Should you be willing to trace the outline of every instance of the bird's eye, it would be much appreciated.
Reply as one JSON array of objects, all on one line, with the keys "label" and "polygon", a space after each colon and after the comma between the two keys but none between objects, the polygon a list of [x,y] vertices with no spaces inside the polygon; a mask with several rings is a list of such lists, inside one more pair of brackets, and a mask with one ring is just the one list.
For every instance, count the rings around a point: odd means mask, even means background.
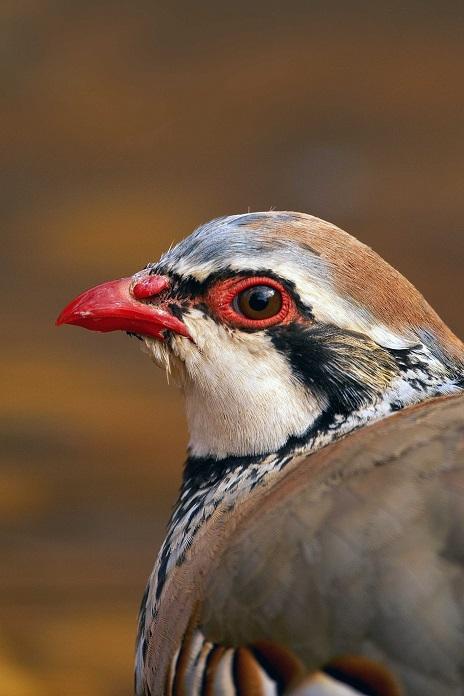
[{"label": "bird's eye", "polygon": [[278,289],[267,285],[254,285],[237,294],[234,300],[235,308],[248,319],[257,320],[268,319],[280,313],[282,306],[282,296]]},{"label": "bird's eye", "polygon": [[281,323],[297,319],[298,312],[293,299],[287,288],[279,281],[273,278],[255,275],[234,277],[218,282],[211,287],[207,294],[206,301],[217,317],[233,327],[259,331]]}]

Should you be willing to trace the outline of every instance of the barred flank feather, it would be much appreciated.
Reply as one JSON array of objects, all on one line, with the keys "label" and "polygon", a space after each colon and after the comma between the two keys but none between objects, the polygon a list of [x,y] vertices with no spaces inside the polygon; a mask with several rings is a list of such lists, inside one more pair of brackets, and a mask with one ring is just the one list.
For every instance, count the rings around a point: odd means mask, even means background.
[{"label": "barred flank feather", "polygon": [[401,692],[392,675],[382,666],[364,657],[348,656],[335,660],[318,672],[306,673],[303,664],[289,651],[278,644],[266,641],[255,642],[246,647],[230,648],[213,644],[205,639],[199,628],[193,630],[189,628],[184,636],[180,647],[171,661],[167,683],[167,696],[277,696],[284,693],[292,696],[401,696]]}]

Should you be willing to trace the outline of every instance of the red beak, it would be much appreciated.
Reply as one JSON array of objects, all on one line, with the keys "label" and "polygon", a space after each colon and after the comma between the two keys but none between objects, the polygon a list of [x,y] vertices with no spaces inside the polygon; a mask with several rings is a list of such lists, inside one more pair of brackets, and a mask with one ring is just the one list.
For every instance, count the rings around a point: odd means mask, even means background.
[{"label": "red beak", "polygon": [[169,287],[169,278],[148,274],[134,279],[130,277],[104,283],[84,292],[66,306],[56,320],[56,325],[72,324],[96,331],[105,332],[121,330],[154,337],[163,341],[165,331],[170,330],[182,336],[190,337],[185,324],[162,307],[140,301],[157,295]]}]

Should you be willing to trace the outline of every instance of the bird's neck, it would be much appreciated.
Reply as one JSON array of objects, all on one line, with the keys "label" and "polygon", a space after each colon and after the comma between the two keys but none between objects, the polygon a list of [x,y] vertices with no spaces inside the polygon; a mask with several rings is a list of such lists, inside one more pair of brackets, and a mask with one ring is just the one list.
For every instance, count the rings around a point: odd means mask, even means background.
[{"label": "bird's neck", "polygon": [[171,518],[166,539],[160,552],[154,573],[156,592],[155,604],[159,601],[167,576],[174,565],[180,563],[190,547],[198,531],[220,505],[224,505],[231,510],[257,486],[263,486],[297,457],[309,455],[354,431],[384,418],[406,407],[430,398],[456,393],[464,389],[464,372],[451,371],[449,375],[415,356],[409,356],[401,366],[401,375],[390,384],[382,399],[346,414],[340,414],[329,405],[319,413],[301,436],[290,436],[282,447],[275,451],[268,453],[221,457],[209,456],[189,456],[186,462],[183,481],[179,497]]},{"label": "bird's neck", "polygon": [[432,397],[452,393],[464,387],[463,364],[444,363],[424,345],[420,344],[410,349],[388,349],[388,357],[393,365],[390,383],[376,391],[367,389],[355,372],[345,382],[343,373],[330,383],[331,374],[326,380],[330,387],[324,390],[324,381],[314,390],[310,374],[306,384],[294,379],[264,379],[256,380],[250,385],[228,375],[226,385],[221,388],[212,379],[202,381],[201,388],[194,383],[185,389],[187,417],[190,432],[189,457],[185,471],[183,490],[212,487],[231,470],[238,471],[263,461],[268,456],[287,456],[296,450],[308,454],[353,430],[387,416],[401,409]]}]

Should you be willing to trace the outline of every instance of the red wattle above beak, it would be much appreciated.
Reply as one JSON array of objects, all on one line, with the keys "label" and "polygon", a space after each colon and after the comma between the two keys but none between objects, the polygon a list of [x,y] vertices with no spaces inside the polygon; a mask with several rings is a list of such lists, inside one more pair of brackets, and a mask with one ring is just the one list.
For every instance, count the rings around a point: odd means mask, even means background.
[{"label": "red wattle above beak", "polygon": [[65,307],[56,320],[56,325],[72,324],[96,331],[105,332],[121,330],[162,339],[166,330],[172,331],[182,336],[189,337],[188,330],[184,323],[175,317],[166,309],[139,301],[157,295],[169,286],[169,280],[163,276],[151,276],[146,274],[135,281],[130,277],[104,283],[84,292]]}]

